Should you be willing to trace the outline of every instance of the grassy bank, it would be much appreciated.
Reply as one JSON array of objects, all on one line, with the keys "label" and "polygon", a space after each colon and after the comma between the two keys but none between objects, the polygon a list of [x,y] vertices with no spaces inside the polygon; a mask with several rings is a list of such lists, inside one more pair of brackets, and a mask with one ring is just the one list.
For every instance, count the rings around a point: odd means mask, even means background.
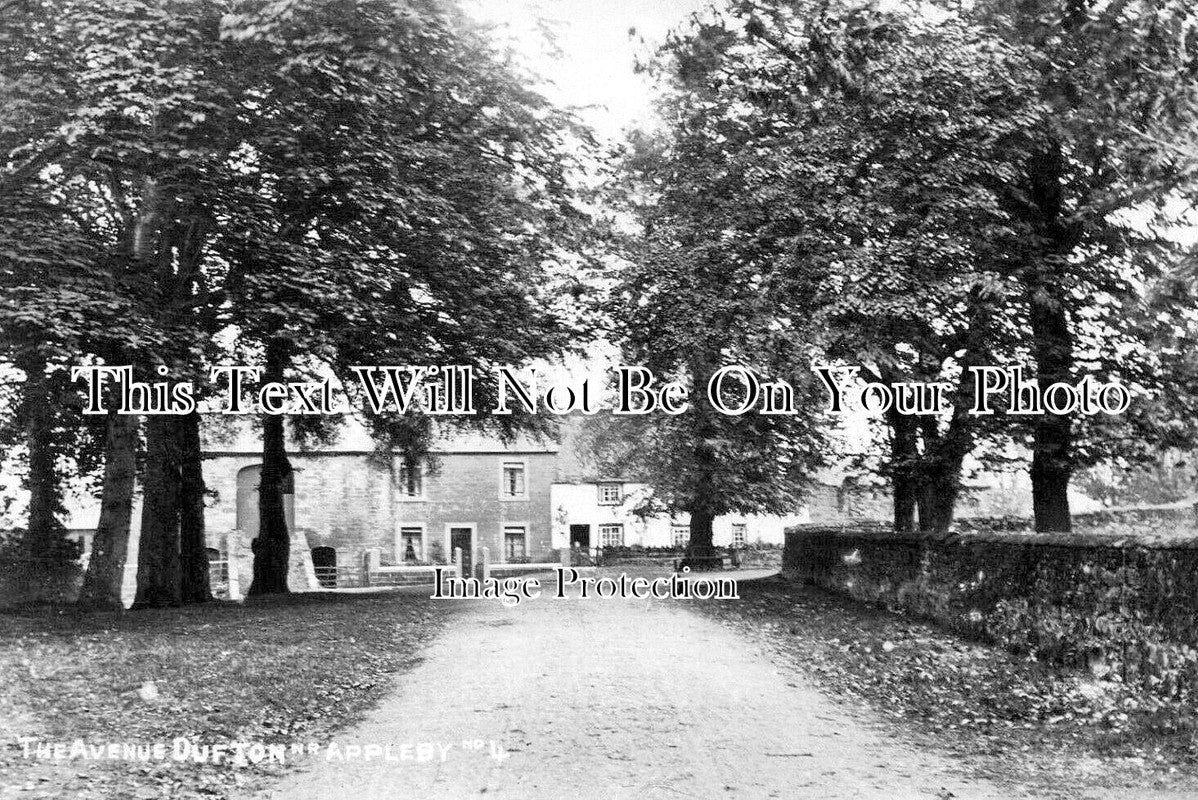
[{"label": "grassy bank", "polygon": [[434,608],[429,599],[408,595],[349,595],[324,593],[242,605],[228,604],[134,613],[83,615],[51,609],[0,616],[0,718],[5,721],[4,749],[0,753],[0,795],[18,791],[23,798],[170,798],[222,797],[240,787],[249,787],[283,767],[265,762],[247,766],[154,760],[29,758],[16,739],[29,736],[45,742],[169,744],[178,736],[200,743],[262,742],[287,744],[323,742],[370,707],[390,686],[390,677],[415,663],[422,645],[437,633],[446,608]]},{"label": "grassy bank", "polygon": [[1115,684],[1096,681],[1084,673],[1054,669],[996,648],[968,641],[921,622],[776,578],[742,583],[740,601],[690,604],[697,611],[709,614],[757,639],[781,661],[794,666],[830,694],[864,706],[905,732],[912,732],[929,746],[952,751],[966,769],[981,775],[1011,777],[1042,789],[1046,795],[1080,796],[1087,788],[1162,789],[1198,797],[1198,739],[1194,734],[1198,708],[1188,720],[1145,711],[1148,700]]}]

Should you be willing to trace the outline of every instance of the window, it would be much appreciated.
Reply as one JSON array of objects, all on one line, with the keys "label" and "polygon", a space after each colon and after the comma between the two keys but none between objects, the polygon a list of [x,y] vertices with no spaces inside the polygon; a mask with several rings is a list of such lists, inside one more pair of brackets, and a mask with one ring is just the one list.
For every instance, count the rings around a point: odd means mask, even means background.
[{"label": "window", "polygon": [[735,547],[741,547],[745,545],[747,536],[747,525],[743,523],[734,523],[732,526],[732,545]]},{"label": "window", "polygon": [[502,499],[522,499],[527,496],[526,487],[525,463],[521,462],[504,462],[502,468],[502,481],[500,495]]},{"label": "window", "polygon": [[525,559],[527,552],[527,528],[523,526],[504,526],[504,535],[505,561],[510,562],[517,562]]},{"label": "window", "polygon": [[601,505],[617,505],[621,503],[622,499],[621,484],[617,483],[600,483],[598,486],[598,503]]},{"label": "window", "polygon": [[599,526],[599,537],[601,546],[622,546],[624,543],[623,528],[622,524],[605,524]]},{"label": "window", "polygon": [[399,469],[399,483],[401,499],[423,499],[423,469],[419,463],[409,463],[406,459]]},{"label": "window", "polygon": [[402,563],[412,563],[422,561],[424,552],[423,539],[424,530],[420,527],[414,526],[403,526],[400,532],[400,551],[398,560]]},{"label": "window", "polygon": [[688,544],[689,540],[689,525],[674,524],[671,528],[672,540],[672,544],[676,546],[683,546]]}]

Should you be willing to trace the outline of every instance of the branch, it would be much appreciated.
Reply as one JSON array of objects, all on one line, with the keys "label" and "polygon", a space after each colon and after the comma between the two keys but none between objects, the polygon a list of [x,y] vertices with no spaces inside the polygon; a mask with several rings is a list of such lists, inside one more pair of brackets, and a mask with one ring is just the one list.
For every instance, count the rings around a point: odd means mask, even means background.
[{"label": "branch", "polygon": [[55,140],[44,149],[32,156],[13,170],[0,178],[0,196],[8,195],[22,189],[24,184],[37,175],[41,169],[57,157],[67,151],[67,144],[61,140]]}]

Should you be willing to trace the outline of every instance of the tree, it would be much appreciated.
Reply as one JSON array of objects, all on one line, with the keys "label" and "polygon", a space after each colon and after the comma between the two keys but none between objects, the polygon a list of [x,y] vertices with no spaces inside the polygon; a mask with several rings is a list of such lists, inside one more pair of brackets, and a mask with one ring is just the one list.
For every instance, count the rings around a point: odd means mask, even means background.
[{"label": "tree", "polygon": [[[700,165],[726,183],[719,187],[684,185],[690,176],[658,175],[659,185],[684,184],[675,201],[702,222],[703,257],[718,256],[722,278],[742,267],[753,301],[747,319],[792,340],[788,374],[831,360],[863,365],[866,375],[883,382],[948,381],[958,385],[957,411],[944,419],[888,413],[896,527],[911,529],[918,508],[920,526],[943,531],[950,524],[963,462],[978,440],[994,435],[983,421],[965,414],[972,386],[965,368],[1012,349],[1019,317],[1006,314],[1011,288],[1000,272],[1006,232],[996,203],[981,197],[980,175],[992,172],[995,157],[1018,133],[1029,112],[1017,97],[1021,66],[1016,53],[979,46],[968,29],[932,30],[898,14],[742,3],[670,40],[665,49],[694,99],[686,112],[670,111],[676,138],[706,136],[707,153],[686,150],[686,166]],[[727,289],[713,281],[712,294]]]},{"label": "tree", "polygon": [[[1165,331],[1186,328],[1176,314],[1148,313],[1143,289],[1175,255],[1112,212],[1163,198],[1188,175],[1175,153],[1147,155],[1143,135],[1088,132],[1091,147],[1052,164],[1090,182],[1080,195],[1091,207],[1065,210],[1085,234],[1056,256],[1045,250],[1046,232],[1026,215],[1048,203],[1045,148],[1062,115],[1059,97],[1046,91],[1055,62],[1041,40],[1029,47],[1019,35],[1001,35],[992,17],[1021,14],[1004,5],[977,4],[931,17],[840,5],[737,2],[673,37],[665,48],[678,72],[703,92],[691,115],[670,113],[675,131],[710,130],[714,153],[706,161],[736,182],[737,204],[708,219],[708,230],[721,241],[750,242],[757,248],[762,299],[781,320],[811,320],[805,331],[831,359],[862,366],[864,374],[883,382],[946,381],[956,386],[953,414],[943,417],[888,414],[890,452],[886,469],[894,485],[896,527],[944,530],[949,526],[965,456],[1001,459],[1029,428],[1015,416],[972,417],[968,366],[1034,359],[1042,386],[1072,376],[1076,365],[1158,395],[1182,378],[1149,350]],[[1086,101],[1128,110],[1114,93],[1161,67],[1180,80],[1163,94],[1142,86],[1140,101],[1154,124],[1177,125],[1191,114],[1192,84],[1185,24],[1173,8],[1157,15],[1158,26],[1137,17],[1098,60],[1088,53]],[[1165,420],[1157,413],[1136,413],[1117,421],[1044,415],[1030,429],[1040,529],[1066,529],[1058,513],[1070,470],[1102,450],[1141,451]],[[1143,176],[1132,192],[1098,184],[1137,172]],[[1085,124],[1112,117],[1106,107],[1085,113]],[[696,191],[691,205],[704,209],[708,196]],[[1161,53],[1164,40],[1184,45]],[[1113,4],[1123,15],[1132,4]]]},{"label": "tree", "polygon": [[[528,81],[453,4],[429,0],[415,16],[385,2],[358,2],[349,7],[310,3],[230,15],[223,22],[223,39],[244,44],[247,58],[259,64],[252,138],[248,139],[240,192],[259,199],[252,216],[228,214],[229,226],[217,247],[231,266],[225,289],[243,350],[257,354],[268,378],[325,371],[343,375],[359,364],[443,363],[473,366],[487,376],[495,363],[516,365],[561,352],[578,328],[566,323],[553,274],[564,260],[586,260],[587,217],[579,211],[572,175],[590,138],[569,117],[527,88]],[[285,591],[289,533],[281,509],[288,476],[283,417],[266,417],[253,594]],[[430,430],[426,420],[378,417],[370,422],[382,443],[402,442],[409,458],[423,452]],[[487,421],[503,431],[530,423],[526,416]],[[477,387],[480,405],[495,393],[489,377]]]},{"label": "tree", "polygon": [[[1153,224],[1168,223],[1167,200],[1177,191],[1192,191],[1198,160],[1170,143],[1198,125],[1198,57],[1198,28],[1187,2],[1093,4],[1076,0],[1045,0],[1018,4],[980,2],[968,5],[964,12],[998,36],[1027,47],[1039,79],[1031,88],[1046,113],[1029,132],[1032,141],[1017,173],[994,186],[1021,236],[1018,277],[1025,289],[1031,324],[1031,346],[1041,385],[1074,379],[1079,368],[1097,361],[1092,333],[1098,327],[1126,331],[1127,309],[1138,307],[1143,285],[1156,279],[1171,257]],[[1035,521],[1038,530],[1070,530],[1067,488],[1079,461],[1078,425],[1068,415],[1045,415],[1034,426],[1032,474]],[[1149,225],[1129,224],[1128,213],[1148,216]]]},{"label": "tree", "polygon": [[[745,191],[756,181],[750,165],[726,157],[739,146],[751,146],[749,131],[725,114],[731,101],[708,84],[694,57],[719,30],[700,27],[693,40],[674,42],[666,63],[671,90],[662,107],[673,124],[662,135],[634,137],[616,195],[635,216],[637,228],[623,238],[623,262],[607,305],[607,314],[627,362],[647,366],[659,381],[678,381],[689,390],[689,408],[682,414],[668,414],[659,409],[606,424],[594,437],[594,451],[614,453],[621,473],[638,472],[652,485],[656,509],[690,514],[690,535],[685,563],[695,569],[716,565],[712,528],[714,519],[726,513],[782,513],[797,508],[811,469],[819,462],[824,443],[818,427],[817,388],[810,370],[812,337],[804,319],[779,314],[764,298],[766,265],[774,251],[742,232],[761,223],[761,207],[745,202]],[[782,377],[794,384],[793,413],[770,415],[756,412],[728,415],[710,402],[707,388],[722,366],[750,366],[764,381]],[[748,400],[752,389],[742,376],[721,383],[719,392],[733,408]]]}]

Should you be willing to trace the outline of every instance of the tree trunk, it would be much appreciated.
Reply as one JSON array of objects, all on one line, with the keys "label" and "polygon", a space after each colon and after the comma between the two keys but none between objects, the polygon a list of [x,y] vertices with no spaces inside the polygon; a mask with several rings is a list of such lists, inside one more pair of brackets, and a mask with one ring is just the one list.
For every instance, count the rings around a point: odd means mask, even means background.
[{"label": "tree trunk", "polygon": [[[291,488],[292,472],[286,450],[284,419],[282,415],[265,415],[263,423],[263,459],[259,484],[259,532],[252,544],[254,558],[252,583],[246,595],[275,594],[288,592],[287,582],[290,551],[290,534],[287,526],[284,494]],[[268,345],[264,381],[282,381],[284,376],[286,357],[282,343],[275,340]]]},{"label": "tree trunk", "polygon": [[181,604],[180,515],[181,464],[177,417],[166,415],[148,416],[146,427],[146,452],[136,595],[133,608],[172,606]]},{"label": "tree trunk", "polygon": [[709,508],[700,508],[691,512],[689,527],[689,540],[681,566],[689,567],[692,571],[697,570],[709,570],[719,567],[721,562],[713,543],[713,525],[715,516]]},{"label": "tree trunk", "polygon": [[212,601],[209,564],[204,521],[204,487],[199,414],[193,413],[178,419],[179,446],[181,459],[180,472],[180,531],[181,591],[182,602],[190,604]]},{"label": "tree trunk", "polygon": [[[693,409],[695,424],[693,453],[695,478],[690,506],[689,541],[681,565],[694,570],[708,570],[721,567],[721,561],[713,544],[713,523],[717,514],[710,501],[718,495],[714,476],[716,465],[716,454],[712,444],[716,430],[711,417],[716,413],[704,397],[695,401]],[[714,371],[714,359],[704,359],[701,355],[691,366],[695,386],[706,386],[709,377]]]},{"label": "tree trunk", "polygon": [[[1031,508],[1035,517],[1036,532],[1071,532],[1072,524],[1069,508],[1069,483],[1073,473],[1073,420],[1064,414],[1046,413],[1036,421],[1031,458]],[[1072,340],[1064,307],[1039,301],[1031,301],[1031,326],[1035,338],[1036,376],[1042,389],[1058,381],[1070,381],[1072,369]]]},{"label": "tree trunk", "polygon": [[961,487],[961,475],[965,458],[974,446],[977,418],[967,411],[974,405],[975,393],[970,368],[982,358],[988,329],[989,311],[976,295],[972,299],[968,345],[961,361],[961,373],[952,417],[942,434],[936,417],[921,416],[918,424],[923,436],[923,454],[918,469],[919,494],[918,509],[920,530],[941,534],[947,533],[952,525]]},{"label": "tree trunk", "polygon": [[21,406],[20,420],[24,429],[28,455],[28,471],[23,484],[29,495],[28,519],[24,542],[31,558],[63,560],[69,558],[64,528],[56,515],[62,511],[62,490],[53,440],[55,399],[46,371],[47,361],[37,350],[28,350],[16,364],[26,375]]},{"label": "tree trunk", "polygon": [[896,413],[888,414],[888,422],[891,428],[891,475],[894,521],[894,530],[901,532],[910,532],[916,528],[917,488],[915,465],[918,455],[916,448],[916,433],[914,421],[908,416]]},{"label": "tree trunk", "polygon": [[[1047,413],[1037,418],[1033,436],[1033,452],[1031,475],[1035,529],[1040,532],[1067,532],[1072,529],[1068,495],[1068,489],[1073,470],[1072,446],[1073,438],[1073,424],[1070,416]],[[1058,381],[1070,382],[1072,373],[1072,340],[1066,313],[1062,305],[1045,297],[1045,288],[1031,291],[1031,312],[1038,382],[1041,390]]]},{"label": "tree trunk", "polygon": [[[1066,270],[1073,247],[1073,233],[1063,221],[1063,190],[1060,177],[1064,172],[1064,158],[1059,146],[1054,143],[1032,159],[1029,165],[1032,198],[1039,217],[1035,220],[1042,244],[1036,262],[1025,269],[1023,275],[1028,297],[1038,384],[1041,390],[1058,381],[1071,382],[1074,364],[1072,335],[1067,311],[1068,291],[1061,284],[1058,273]],[[1071,530],[1068,488],[1073,470],[1073,424],[1070,416],[1047,413],[1037,419],[1034,430],[1031,474],[1035,528],[1042,532],[1067,532]]]},{"label": "tree trunk", "polygon": [[104,450],[105,462],[100,516],[93,541],[91,553],[78,602],[80,607],[91,610],[123,610],[122,586],[131,520],[136,467],[135,460],[139,424],[136,416],[118,414],[111,410],[108,416]]},{"label": "tree trunk", "polygon": [[[101,513],[94,539],[92,552],[78,603],[83,607],[95,609],[123,609],[121,590],[129,539],[136,474],[136,455],[140,424],[138,415],[115,413],[119,388],[114,385],[110,391],[110,406],[105,443],[105,464]],[[159,229],[161,194],[155,181],[148,176],[144,179],[141,209],[136,222],[128,233],[128,257],[132,266],[142,269],[151,264],[157,250],[157,234]]]},{"label": "tree trunk", "polygon": [[940,534],[946,533],[951,526],[955,515],[955,507],[960,491],[960,464],[937,464],[924,469],[920,487],[918,508],[919,512],[919,530]]}]

